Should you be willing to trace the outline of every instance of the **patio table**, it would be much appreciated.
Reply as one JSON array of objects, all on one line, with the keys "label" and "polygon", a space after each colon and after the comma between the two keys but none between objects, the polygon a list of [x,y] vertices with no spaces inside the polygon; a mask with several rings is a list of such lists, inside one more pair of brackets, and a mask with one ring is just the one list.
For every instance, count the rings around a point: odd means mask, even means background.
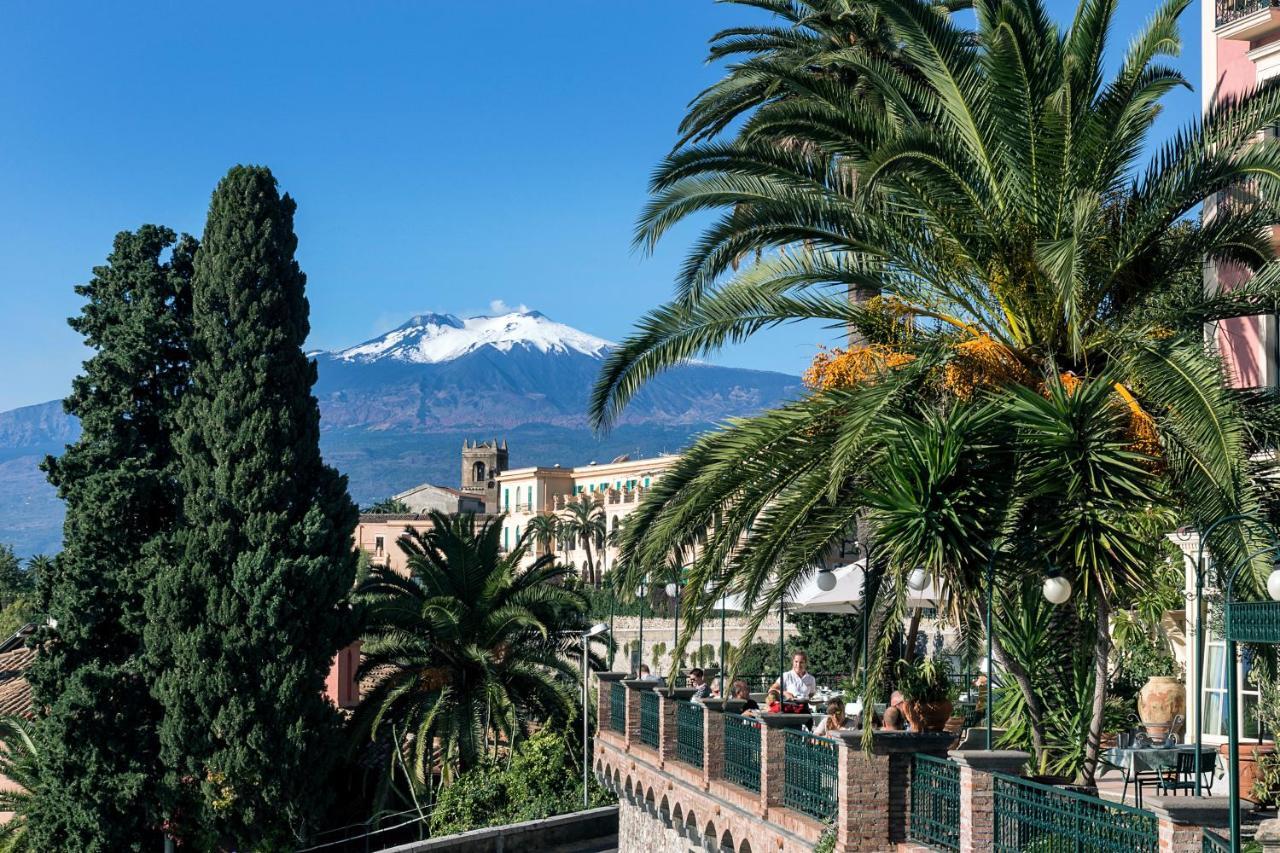
[{"label": "patio table", "polygon": [[[1135,805],[1141,805],[1141,788],[1136,784],[1140,774],[1152,775],[1176,770],[1178,754],[1195,753],[1195,744],[1181,744],[1170,747],[1117,747],[1104,750],[1101,757],[1104,765],[1103,773],[1112,768],[1120,770],[1126,784],[1135,783]],[[1202,745],[1199,765],[1206,766],[1211,762],[1216,766],[1216,775],[1221,776],[1221,768],[1217,763],[1219,758],[1216,746]],[[1204,759],[1211,756],[1208,762]]]}]

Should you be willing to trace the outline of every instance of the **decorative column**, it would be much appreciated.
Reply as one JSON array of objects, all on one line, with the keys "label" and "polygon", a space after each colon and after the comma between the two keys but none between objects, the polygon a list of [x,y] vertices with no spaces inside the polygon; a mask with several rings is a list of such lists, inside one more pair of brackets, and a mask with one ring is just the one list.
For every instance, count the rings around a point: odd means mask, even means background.
[{"label": "decorative column", "polygon": [[[597,734],[612,731],[610,727],[610,720],[612,712],[612,685],[623,680],[627,677],[627,673],[609,672],[596,673],[597,683]],[[625,733],[613,733],[623,737]]]},{"label": "decorative column", "polygon": [[1025,764],[1031,758],[1029,753],[1010,750],[965,750],[950,753],[950,759],[959,766],[960,803],[959,810],[959,853],[972,853],[992,850],[994,842],[994,797],[993,772],[1020,775]]},{"label": "decorative column", "polygon": [[709,789],[711,780],[723,778],[724,758],[724,722],[723,717],[725,701],[716,699],[707,699],[703,704],[703,751],[702,764],[703,778],[703,790]]},{"label": "decorative column", "polygon": [[785,766],[785,730],[798,729],[813,722],[810,714],[762,713],[757,716],[761,720],[760,733],[762,738],[760,756],[761,760],[760,815],[765,816],[770,808],[782,808],[784,804]]},{"label": "decorative column", "polygon": [[1262,846],[1262,853],[1280,853],[1280,819],[1272,819],[1261,823],[1254,839]]},{"label": "decorative column", "polygon": [[831,734],[839,742],[838,771],[838,798],[835,850],[839,853],[850,851],[882,851],[896,849],[898,844],[906,841],[910,817],[910,788],[911,772],[916,752],[944,758],[954,737],[947,733],[875,732],[870,755],[862,747],[862,731],[839,731]]},{"label": "decorative column", "polygon": [[1159,850],[1163,853],[1201,853],[1203,832],[1206,828],[1216,830],[1225,838],[1228,834],[1229,820],[1229,798],[1224,796],[1198,797],[1143,796],[1143,808],[1156,816],[1158,824]]}]

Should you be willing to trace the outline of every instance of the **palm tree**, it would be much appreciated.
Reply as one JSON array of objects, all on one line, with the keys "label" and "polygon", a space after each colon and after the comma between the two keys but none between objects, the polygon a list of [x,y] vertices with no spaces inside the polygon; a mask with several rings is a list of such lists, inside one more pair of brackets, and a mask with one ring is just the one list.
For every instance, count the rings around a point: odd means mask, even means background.
[{"label": "palm tree", "polygon": [[364,618],[361,676],[371,687],[356,714],[355,729],[360,743],[392,733],[396,744],[409,752],[408,765],[418,784],[429,784],[437,752],[443,779],[475,765],[503,739],[508,745],[527,733],[530,721],[569,720],[576,712],[576,662],[587,608],[585,598],[562,583],[568,573],[547,554],[520,568],[532,540],[527,533],[505,554],[500,550],[501,518],[477,523],[473,515],[452,517],[433,511],[427,532],[407,531],[398,541],[407,556],[408,577],[376,565],[355,594]]},{"label": "palm tree", "polygon": [[[984,595],[983,569],[995,558],[1003,590],[1048,571],[1064,571],[1082,593],[1077,606],[1095,628],[1095,664],[1086,777],[1096,762],[1106,684],[1109,611],[1140,579],[1150,549],[1139,532],[1156,512],[1198,523],[1259,507],[1257,447],[1276,443],[1274,402],[1225,388],[1223,367],[1204,344],[1204,323],[1277,310],[1280,283],[1269,230],[1279,222],[1280,142],[1254,138],[1280,119],[1280,85],[1269,82],[1243,98],[1223,100],[1142,164],[1162,96],[1186,81],[1157,61],[1179,49],[1178,19],[1190,0],[1165,0],[1133,42],[1114,76],[1102,64],[1117,0],[1083,3],[1065,32],[1054,24],[1039,0],[981,0],[972,32],[922,0],[881,0],[877,8],[900,48],[896,66],[854,54],[830,57],[896,109],[878,113],[862,110],[838,73],[815,83],[779,74],[772,81],[781,94],[755,108],[735,139],[687,144],[662,163],[636,239],[649,247],[687,216],[720,210],[684,264],[675,301],[652,312],[608,359],[592,398],[592,421],[606,428],[638,389],[657,373],[778,324],[815,318],[855,332],[848,348],[819,353],[805,378],[813,391],[800,401],[701,438],[650,492],[625,536],[622,558],[633,576],[658,568],[673,551],[692,552],[698,531],[720,518],[685,587],[691,629],[723,592],[739,591],[755,602],[757,622],[816,567],[827,550],[860,524],[869,529],[885,571],[877,605],[899,623],[907,573],[921,565],[946,584],[953,620],[973,623]],[[1227,294],[1203,294],[1199,281],[1204,259],[1253,273],[1251,281]],[[1258,549],[1242,528],[1218,555],[1225,565]],[[1222,195],[1227,201],[1201,226],[1186,221],[1200,205]],[[1036,699],[1029,675],[1002,654],[1032,707]]]},{"label": "palm tree", "polygon": [[0,853],[26,853],[32,849],[27,831],[27,820],[37,802],[35,792],[40,770],[39,754],[33,738],[34,723],[30,720],[14,716],[0,718],[0,775],[14,783],[0,791],[0,810],[13,814],[0,828]]},{"label": "palm tree", "polygon": [[575,541],[583,545],[585,556],[584,581],[596,587],[600,585],[600,579],[593,556],[592,547],[601,547],[607,534],[604,508],[586,496],[568,502],[566,514],[559,518],[558,525],[570,541]]},{"label": "palm tree", "polygon": [[527,531],[537,548],[536,554],[540,556],[551,553],[558,534],[558,517],[552,514],[540,514],[530,520],[527,527]]}]

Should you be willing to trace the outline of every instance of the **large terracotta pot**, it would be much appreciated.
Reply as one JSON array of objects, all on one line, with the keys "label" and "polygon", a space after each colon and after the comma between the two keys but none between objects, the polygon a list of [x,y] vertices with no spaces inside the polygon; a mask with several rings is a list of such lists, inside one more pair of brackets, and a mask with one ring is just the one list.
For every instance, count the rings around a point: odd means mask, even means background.
[{"label": "large terracotta pot", "polygon": [[[1276,744],[1269,742],[1260,743],[1252,742],[1242,742],[1239,746],[1239,790],[1242,797],[1251,800],[1252,787],[1258,776],[1257,759],[1259,755],[1276,753]],[[1223,742],[1218,749],[1224,766],[1229,763],[1229,744]]]},{"label": "large terracotta pot", "polygon": [[953,703],[948,698],[937,702],[923,702],[912,700],[903,703],[903,712],[913,732],[943,732],[953,709]]},{"label": "large terracotta pot", "polygon": [[1176,677],[1166,676],[1152,676],[1140,690],[1138,698],[1138,706],[1139,716],[1149,735],[1154,738],[1162,738],[1169,733],[1174,717],[1186,715],[1186,695],[1184,686]]}]

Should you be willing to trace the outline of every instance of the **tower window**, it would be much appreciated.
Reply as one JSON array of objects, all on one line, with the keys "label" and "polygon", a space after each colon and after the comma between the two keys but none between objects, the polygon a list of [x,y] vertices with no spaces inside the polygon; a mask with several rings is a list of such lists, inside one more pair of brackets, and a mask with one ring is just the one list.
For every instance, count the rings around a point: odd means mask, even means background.
[{"label": "tower window", "polygon": [[482,482],[485,480],[486,470],[485,463],[482,461],[476,461],[473,466],[473,480],[476,482]]}]

